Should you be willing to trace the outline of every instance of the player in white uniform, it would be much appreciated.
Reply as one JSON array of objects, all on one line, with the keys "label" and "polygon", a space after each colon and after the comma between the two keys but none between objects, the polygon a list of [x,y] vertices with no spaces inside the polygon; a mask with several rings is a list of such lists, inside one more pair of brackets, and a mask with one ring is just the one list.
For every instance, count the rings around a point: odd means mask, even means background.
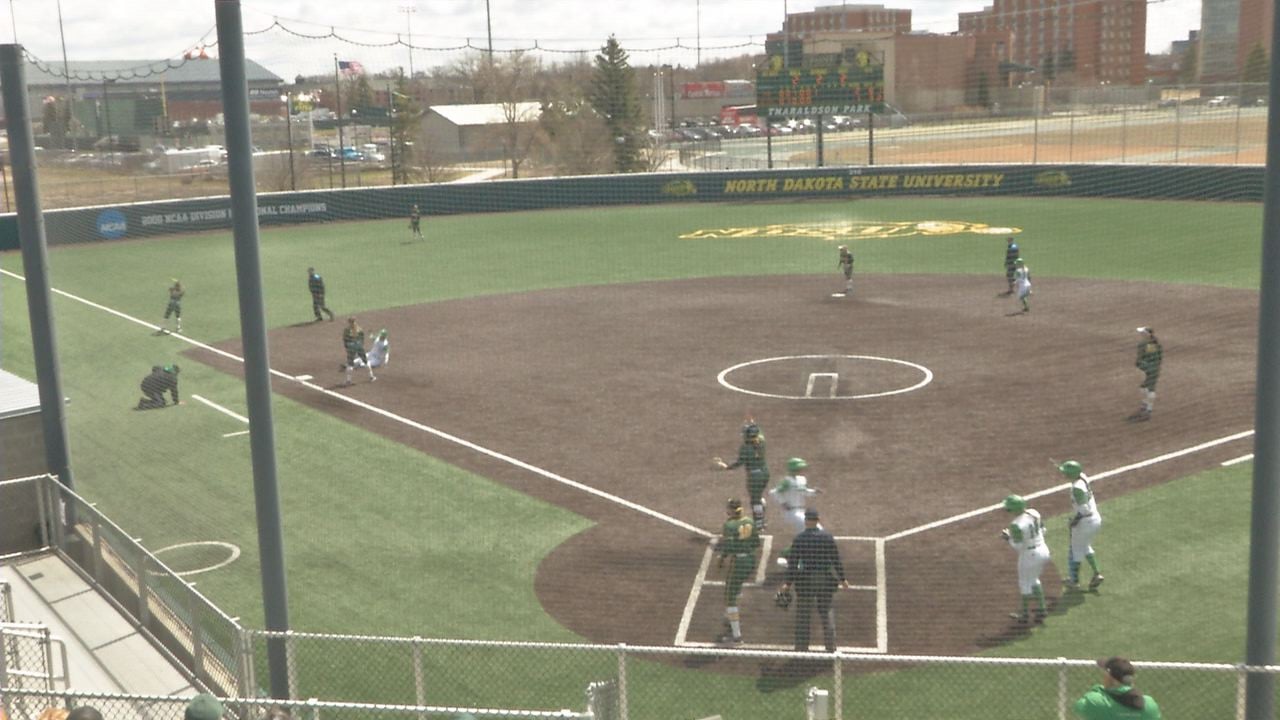
[{"label": "player in white uniform", "polygon": [[1070,491],[1075,513],[1069,524],[1070,540],[1070,548],[1068,561],[1069,577],[1065,582],[1069,589],[1079,589],[1079,572],[1082,558],[1088,562],[1093,572],[1089,586],[1089,590],[1096,590],[1103,580],[1091,541],[1101,528],[1102,520],[1091,485],[1079,462],[1072,460],[1059,464],[1058,469],[1063,475],[1072,480]]},{"label": "player in white uniform", "polygon": [[821,491],[808,486],[806,476],[797,474],[807,468],[807,462],[800,458],[790,458],[787,462],[788,474],[773,488],[768,491],[774,496],[782,508],[784,525],[791,531],[793,535],[797,535],[805,529],[805,514],[809,497]]},{"label": "player in white uniform", "polygon": [[1001,532],[1001,536],[1018,554],[1018,580],[1021,597],[1020,611],[1010,616],[1021,625],[1030,624],[1029,605],[1033,595],[1037,602],[1035,622],[1043,622],[1048,613],[1043,589],[1039,578],[1044,567],[1050,559],[1050,552],[1045,542],[1045,530],[1040,515],[1036,510],[1028,508],[1025,499],[1017,495],[1009,495],[1004,499],[1003,506],[1006,511],[1015,516],[1009,526]]},{"label": "player in white uniform", "polygon": [[1014,261],[1015,265],[1014,278],[1014,288],[1017,299],[1022,303],[1022,312],[1026,313],[1030,310],[1028,297],[1032,294],[1031,281],[1031,275],[1029,269],[1022,258],[1019,258]]},{"label": "player in white uniform", "polygon": [[[388,334],[386,329],[382,329],[367,352],[368,361],[370,368],[379,368],[389,363],[389,343]],[[359,368],[364,366],[364,361],[358,357],[353,360],[353,367]]]}]

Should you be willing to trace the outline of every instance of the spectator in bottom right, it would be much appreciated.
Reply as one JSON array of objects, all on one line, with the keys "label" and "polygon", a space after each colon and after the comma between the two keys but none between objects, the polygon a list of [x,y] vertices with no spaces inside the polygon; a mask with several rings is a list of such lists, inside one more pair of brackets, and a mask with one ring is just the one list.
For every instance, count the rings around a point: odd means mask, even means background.
[{"label": "spectator in bottom right", "polygon": [[1161,720],[1162,716],[1156,701],[1150,695],[1145,695],[1134,687],[1134,667],[1128,659],[1114,656],[1096,661],[1103,673],[1103,683],[1093,685],[1074,705],[1075,716],[1088,720],[1111,720],[1116,719]]}]

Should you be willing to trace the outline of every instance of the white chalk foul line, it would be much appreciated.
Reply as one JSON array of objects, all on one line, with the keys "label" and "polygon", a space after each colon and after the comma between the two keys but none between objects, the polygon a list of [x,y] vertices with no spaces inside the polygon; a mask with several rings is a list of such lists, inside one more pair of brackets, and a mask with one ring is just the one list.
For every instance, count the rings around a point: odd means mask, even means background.
[{"label": "white chalk foul line", "polygon": [[[278,370],[270,369],[272,375],[287,381],[294,382],[328,396],[482,454],[551,480],[606,500],[704,537],[714,537],[713,533],[625,499],[572,480],[432,427],[420,423],[292,376]],[[152,330],[160,330],[158,326],[122,312],[52,287],[51,292]],[[170,334],[174,338],[230,360],[243,363],[243,358],[184,335]],[[25,277],[0,268],[0,273],[25,282]]]},{"label": "white chalk foul line", "polygon": [[230,410],[199,395],[192,394],[192,398],[202,403],[215,410],[240,421],[246,424],[249,424],[249,419]]},{"label": "white chalk foul line", "polygon": [[247,435],[251,432],[248,429],[243,431],[233,432],[229,433],[225,433],[221,436],[224,438],[236,437],[239,436]]},{"label": "white chalk foul line", "polygon": [[1239,457],[1224,461],[1221,464],[1222,467],[1227,467],[1231,466],[1252,460],[1254,455],[1250,453]]},{"label": "white chalk foul line", "polygon": [[[1094,482],[1192,454],[1200,451],[1246,438],[1254,435],[1254,430],[1250,429],[1151,458],[1146,460],[1088,476],[1090,481]],[[1003,509],[1003,503],[980,508],[889,535],[884,540],[895,540],[958,522],[990,512]],[[1065,483],[1023,496],[1026,500],[1031,500],[1068,489],[1071,483]]]}]

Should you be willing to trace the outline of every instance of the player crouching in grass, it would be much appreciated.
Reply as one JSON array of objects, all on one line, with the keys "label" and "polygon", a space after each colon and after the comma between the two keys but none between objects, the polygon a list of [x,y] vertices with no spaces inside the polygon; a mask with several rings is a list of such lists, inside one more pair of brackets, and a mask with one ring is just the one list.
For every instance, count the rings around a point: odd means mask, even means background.
[{"label": "player crouching in grass", "polygon": [[165,392],[170,392],[174,406],[181,404],[178,392],[178,377],[180,369],[177,364],[163,366],[153,366],[150,374],[141,381],[140,388],[143,394],[135,408],[137,410],[157,409],[166,407]]}]

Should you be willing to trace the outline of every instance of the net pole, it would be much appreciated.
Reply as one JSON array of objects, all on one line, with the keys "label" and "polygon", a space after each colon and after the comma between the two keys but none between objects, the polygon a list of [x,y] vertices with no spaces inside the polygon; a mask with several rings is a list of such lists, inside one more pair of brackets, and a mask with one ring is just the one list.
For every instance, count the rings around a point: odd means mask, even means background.
[{"label": "net pole", "polygon": [[[34,145],[22,47],[17,44],[0,44],[0,89],[5,111],[19,235],[22,256],[40,406],[47,473],[54,474],[66,489],[74,489],[69,454],[65,408],[52,307],[51,283],[48,270],[47,241],[38,188]],[[74,516],[68,510],[68,522],[74,522]]]},{"label": "net pole", "polygon": [[[1280,101],[1280,59],[1276,52],[1280,47],[1280,12],[1273,19],[1267,129],[1269,139],[1266,160],[1259,314],[1255,424],[1246,638],[1246,664],[1254,667],[1274,664],[1277,626],[1277,584],[1280,500],[1280,400],[1276,397],[1280,389],[1280,141],[1280,114],[1274,105]],[[1275,676],[1262,672],[1249,672],[1246,681],[1246,720],[1274,719]]]},{"label": "net pole", "polygon": [[[231,207],[248,413],[260,560],[260,569],[266,629],[281,633],[289,631],[287,590],[271,399],[270,375],[257,216],[257,201],[253,170],[250,119],[240,0],[216,0],[216,16]],[[286,646],[281,636],[268,639],[268,664],[272,697],[279,699],[289,699]]]}]

